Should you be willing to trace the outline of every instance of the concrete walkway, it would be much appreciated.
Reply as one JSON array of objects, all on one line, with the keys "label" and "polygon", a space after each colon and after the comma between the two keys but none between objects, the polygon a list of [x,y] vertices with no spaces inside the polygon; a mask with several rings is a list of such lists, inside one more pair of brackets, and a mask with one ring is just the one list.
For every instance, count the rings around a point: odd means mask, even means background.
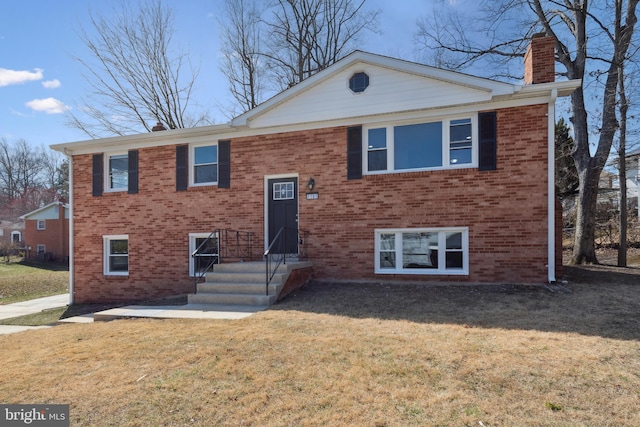
[{"label": "concrete walkway", "polygon": [[53,309],[67,306],[69,302],[69,294],[60,294],[62,295],[57,295],[30,300],[4,305],[0,305],[0,320],[38,313],[44,310]]},{"label": "concrete walkway", "polygon": [[[40,298],[6,305],[0,305],[0,320],[8,319],[41,312],[45,310],[53,309],[67,306],[69,302],[69,294],[62,294],[53,296]],[[47,328],[49,326],[24,326],[0,325],[0,335],[19,332],[27,330]]]},{"label": "concrete walkway", "polygon": [[[207,304],[188,304],[177,306],[143,306],[133,305],[62,319],[57,323],[90,323],[94,321],[107,321],[122,318],[195,319],[220,319],[233,320],[245,318],[259,311],[267,309],[268,307],[214,305]],[[63,294],[54,296],[41,298],[7,305],[0,305],[0,320],[38,313],[45,310],[68,306],[69,300],[69,294]],[[47,328],[51,326],[18,326],[0,325],[0,335],[19,332],[27,330]]]}]

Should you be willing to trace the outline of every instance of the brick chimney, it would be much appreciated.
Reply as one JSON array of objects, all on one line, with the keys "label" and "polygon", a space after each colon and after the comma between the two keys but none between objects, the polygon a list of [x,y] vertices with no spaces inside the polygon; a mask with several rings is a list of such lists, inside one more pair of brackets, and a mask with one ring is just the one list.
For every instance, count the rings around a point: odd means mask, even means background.
[{"label": "brick chimney", "polygon": [[152,132],[161,131],[167,130],[165,126],[159,121],[158,121],[156,125],[152,128]]},{"label": "brick chimney", "polygon": [[546,83],[555,81],[555,47],[556,39],[553,37],[545,36],[543,32],[533,35],[529,46],[524,57],[524,80],[526,85],[533,84]]}]

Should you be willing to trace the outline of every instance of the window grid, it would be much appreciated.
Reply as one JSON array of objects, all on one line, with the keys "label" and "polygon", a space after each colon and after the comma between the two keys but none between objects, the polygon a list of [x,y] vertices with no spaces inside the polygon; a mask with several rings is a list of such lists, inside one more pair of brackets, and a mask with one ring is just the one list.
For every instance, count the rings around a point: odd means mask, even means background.
[{"label": "window grid", "polygon": [[37,230],[45,230],[46,228],[46,221],[44,220],[37,220]]},{"label": "window grid", "polygon": [[273,200],[277,201],[278,200],[290,200],[294,199],[294,182],[284,182],[280,183],[273,183]]},{"label": "window grid", "polygon": [[108,172],[108,180],[106,188],[113,191],[120,191],[128,189],[128,154],[116,154],[107,156],[108,166],[107,168]]}]

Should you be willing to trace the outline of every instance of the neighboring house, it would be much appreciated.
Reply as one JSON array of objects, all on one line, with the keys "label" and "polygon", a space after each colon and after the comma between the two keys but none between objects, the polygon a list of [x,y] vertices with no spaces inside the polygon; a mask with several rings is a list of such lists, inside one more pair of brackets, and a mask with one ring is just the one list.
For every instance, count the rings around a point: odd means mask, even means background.
[{"label": "neighboring house", "polygon": [[525,60],[525,85],[510,84],[358,51],[226,124],[61,144],[51,147],[70,156],[72,223],[72,294],[76,303],[127,300],[193,292],[195,262],[190,254],[214,228],[253,232],[253,258],[259,259],[282,225],[309,232],[304,239],[293,238],[285,252],[297,252],[302,239],[317,280],[362,282],[535,283],[553,282],[561,273],[561,212],[554,193],[554,134],[556,98],[570,95],[580,85],[579,81],[554,82],[554,38],[534,38]]},{"label": "neighboring house", "polygon": [[12,244],[16,247],[22,247],[24,228],[24,221],[14,221],[0,220],[0,248]]},{"label": "neighboring house", "polygon": [[27,250],[27,257],[45,261],[64,261],[68,260],[69,254],[69,206],[61,202],[56,201],[33,211],[22,216],[20,218],[24,220],[24,236],[23,243]]},{"label": "neighboring house", "polygon": [[637,148],[626,155],[627,173],[628,198],[636,197],[638,217],[640,220],[640,148]]}]

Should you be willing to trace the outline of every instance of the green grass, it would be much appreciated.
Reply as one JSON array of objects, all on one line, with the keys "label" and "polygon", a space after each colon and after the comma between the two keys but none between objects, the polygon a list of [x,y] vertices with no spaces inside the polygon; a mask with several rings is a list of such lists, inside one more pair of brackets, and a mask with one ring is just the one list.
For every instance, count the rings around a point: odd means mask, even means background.
[{"label": "green grass", "polygon": [[56,309],[45,310],[41,312],[23,316],[0,320],[0,325],[36,326],[41,326],[55,324],[67,310],[67,307],[54,308]]},{"label": "green grass", "polygon": [[13,259],[7,264],[3,259],[0,263],[0,305],[13,303],[68,292],[69,280],[69,273],[66,267],[56,264],[30,265],[23,262],[19,259]]}]

